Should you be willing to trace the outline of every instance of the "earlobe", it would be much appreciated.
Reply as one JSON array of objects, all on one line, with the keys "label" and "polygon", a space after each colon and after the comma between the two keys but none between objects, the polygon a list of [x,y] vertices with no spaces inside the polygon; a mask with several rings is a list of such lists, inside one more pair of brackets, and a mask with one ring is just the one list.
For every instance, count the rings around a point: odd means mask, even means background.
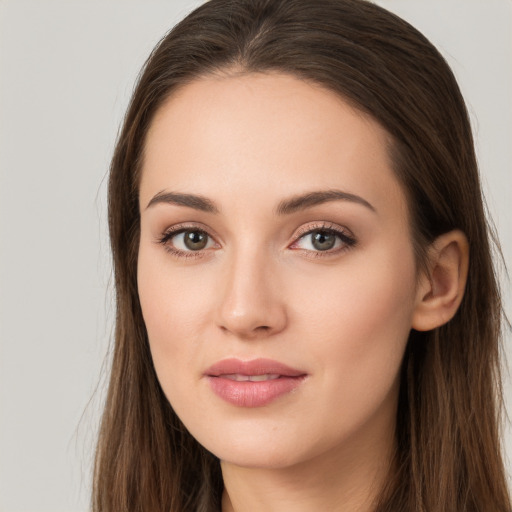
[{"label": "earlobe", "polygon": [[416,305],[413,315],[412,328],[421,331],[431,330],[448,322],[455,314],[463,298],[467,277],[469,261],[469,245],[465,234],[459,230],[454,230],[439,236],[432,244],[429,250],[428,275],[423,274],[420,278],[418,285],[416,299]]}]

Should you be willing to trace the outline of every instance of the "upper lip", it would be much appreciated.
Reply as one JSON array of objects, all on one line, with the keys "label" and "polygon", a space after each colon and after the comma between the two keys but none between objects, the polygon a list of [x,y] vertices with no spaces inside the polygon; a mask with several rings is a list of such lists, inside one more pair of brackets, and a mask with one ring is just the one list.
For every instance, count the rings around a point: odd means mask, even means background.
[{"label": "upper lip", "polygon": [[245,361],[234,358],[230,358],[216,362],[205,371],[205,375],[216,377],[223,375],[230,375],[237,374],[249,376],[272,374],[279,374],[280,376],[295,377],[305,376],[306,372],[296,369],[274,360],[261,358]]}]

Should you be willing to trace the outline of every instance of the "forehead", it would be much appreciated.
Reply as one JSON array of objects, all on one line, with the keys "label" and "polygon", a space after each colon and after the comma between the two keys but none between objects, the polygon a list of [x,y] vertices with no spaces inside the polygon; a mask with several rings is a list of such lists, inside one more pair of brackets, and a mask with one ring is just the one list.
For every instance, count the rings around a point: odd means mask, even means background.
[{"label": "forehead", "polygon": [[391,138],[377,122],[353,108],[337,94],[318,85],[287,75],[276,73],[230,76],[210,76],[202,78],[182,87],[171,96],[156,113],[146,139],[140,194],[141,207],[155,194],[166,189],[190,191],[228,201],[260,201],[259,205],[275,203],[281,195],[299,194],[309,190],[336,188],[360,195],[364,192],[371,204],[388,203],[391,198],[397,201],[397,207],[403,207],[403,194],[392,170],[388,150]]}]

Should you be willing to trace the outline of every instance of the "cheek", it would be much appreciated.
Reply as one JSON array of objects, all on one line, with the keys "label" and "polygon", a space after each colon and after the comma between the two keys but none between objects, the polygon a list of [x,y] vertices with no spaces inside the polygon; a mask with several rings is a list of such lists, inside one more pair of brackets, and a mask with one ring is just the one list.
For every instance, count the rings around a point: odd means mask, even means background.
[{"label": "cheek", "polygon": [[[160,380],[171,378],[178,371],[187,368],[187,363],[194,361],[200,353],[201,345],[201,338],[199,334],[205,315],[204,305],[201,301],[202,297],[197,281],[193,276],[187,276],[178,269],[172,270],[169,266],[166,254],[159,248],[143,248],[139,251],[138,274],[138,291],[144,320],[148,334],[149,341],[155,367]],[[169,363],[173,363],[172,372]]]},{"label": "cheek", "polygon": [[[302,282],[296,293],[297,298],[304,295],[299,294],[300,290],[308,289],[307,299],[298,299],[296,314],[297,320],[310,340],[308,349],[316,365],[320,368],[330,388],[339,388],[353,391],[358,400],[366,393],[383,393],[393,385],[397,376],[411,327],[415,298],[415,267],[412,255],[398,257],[394,251],[387,250],[376,254],[372,261],[361,259],[356,264],[338,268],[321,288],[313,286],[319,280],[310,275],[307,282]],[[344,395],[350,399],[350,391]]]}]

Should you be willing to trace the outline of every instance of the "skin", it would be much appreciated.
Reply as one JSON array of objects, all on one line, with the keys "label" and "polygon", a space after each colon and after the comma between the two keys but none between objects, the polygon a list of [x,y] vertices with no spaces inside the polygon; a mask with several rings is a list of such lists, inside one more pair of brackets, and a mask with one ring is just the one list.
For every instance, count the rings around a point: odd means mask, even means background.
[{"label": "skin", "polygon": [[[371,501],[386,476],[393,447],[399,371],[410,329],[433,313],[424,304],[434,296],[427,280],[418,275],[412,244],[405,196],[391,168],[387,150],[390,140],[385,130],[328,90],[287,75],[275,74],[216,75],[202,78],[175,92],[157,112],[147,137],[140,189],[141,233],[138,266],[139,295],[157,376],[170,403],[194,437],[220,459],[225,485],[222,511],[370,511]],[[230,356],[243,360],[271,358],[308,374],[298,388],[262,407],[250,408],[229,404],[213,393],[203,372],[211,365]],[[283,215],[275,214],[278,203],[308,192],[335,189],[360,197],[372,207],[350,199],[327,201]],[[216,205],[217,213],[152,199],[160,193],[198,194]],[[185,246],[181,235],[160,242],[169,229],[177,226],[203,230],[209,235],[206,247],[196,252]],[[351,246],[337,238],[333,250],[319,251],[306,231],[334,228],[357,241]],[[460,276],[458,264],[463,243],[451,238],[441,243],[438,250]],[[438,290],[453,290],[452,282],[446,279]],[[169,252],[177,248],[190,257]],[[456,308],[458,297],[449,304]]]}]

